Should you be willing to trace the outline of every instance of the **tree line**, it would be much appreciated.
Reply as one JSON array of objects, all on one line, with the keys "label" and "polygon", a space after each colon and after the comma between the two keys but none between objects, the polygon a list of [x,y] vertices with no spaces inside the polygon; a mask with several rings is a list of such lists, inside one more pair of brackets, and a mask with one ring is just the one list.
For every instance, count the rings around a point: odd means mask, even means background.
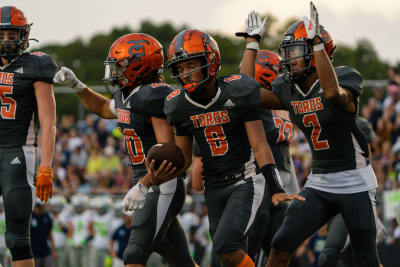
[{"label": "tree line", "polygon": [[[66,44],[46,44],[35,49],[50,54],[55,60],[58,66],[66,66],[72,69],[80,79],[90,85],[97,85],[102,84],[102,79],[104,75],[104,60],[106,59],[109,48],[116,39],[128,33],[137,32],[149,34],[156,38],[163,45],[165,61],[167,60],[167,51],[171,41],[176,34],[185,29],[192,28],[187,25],[175,26],[169,22],[157,24],[149,20],[145,20],[140,23],[138,27],[134,28],[129,26],[117,27],[113,29],[108,33],[97,33],[88,40],[82,40],[80,37]],[[359,39],[354,46],[344,44],[336,43],[333,35],[332,37],[337,47],[334,54],[333,66],[347,65],[355,68],[363,75],[364,79],[386,79],[389,63],[380,59],[374,47],[370,41],[366,39]],[[226,75],[238,72],[240,63],[245,46],[243,38],[239,38],[219,33],[209,32],[218,43],[221,55],[221,61],[222,65],[220,75]],[[289,19],[279,26],[277,18],[271,14],[267,14],[269,21],[267,28],[266,35],[263,39],[260,48],[264,49],[268,49],[276,52],[284,32],[298,18],[293,18]],[[76,99],[69,97],[63,96],[63,98],[57,97],[57,104],[62,106],[57,108],[60,113],[68,113],[64,106],[72,113],[77,113],[70,109],[72,103],[61,103],[67,101],[72,101],[77,103]],[[167,83],[175,83],[170,77],[169,70],[165,69],[164,75]],[[396,65],[400,66],[400,62]]]}]

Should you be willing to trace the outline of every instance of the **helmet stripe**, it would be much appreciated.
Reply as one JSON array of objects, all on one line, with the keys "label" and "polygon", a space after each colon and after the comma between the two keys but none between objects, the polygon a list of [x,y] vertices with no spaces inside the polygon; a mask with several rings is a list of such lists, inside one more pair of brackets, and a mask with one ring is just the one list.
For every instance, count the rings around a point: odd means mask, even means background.
[{"label": "helmet stripe", "polygon": [[181,32],[177,35],[174,48],[174,53],[178,53],[183,51],[184,49],[183,45],[184,41],[184,37],[187,31],[186,30]]},{"label": "helmet stripe", "polygon": [[2,8],[1,21],[2,25],[3,23],[6,24],[10,24],[11,26],[11,6],[6,6]]}]

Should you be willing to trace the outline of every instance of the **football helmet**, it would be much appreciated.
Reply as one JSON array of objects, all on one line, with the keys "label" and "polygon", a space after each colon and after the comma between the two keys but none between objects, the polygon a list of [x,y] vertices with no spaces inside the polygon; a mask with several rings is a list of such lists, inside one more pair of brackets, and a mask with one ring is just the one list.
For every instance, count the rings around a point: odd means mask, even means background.
[{"label": "football helmet", "polygon": [[98,196],[96,197],[91,199],[92,204],[92,208],[96,209],[98,213],[98,214],[102,215],[108,212],[110,208],[111,208],[113,203],[112,199],[108,196]]},{"label": "football helmet", "polygon": [[0,8],[0,30],[17,30],[19,34],[19,38],[15,40],[9,40],[5,41],[0,39],[0,56],[8,60],[8,61],[13,59],[20,55],[28,48],[29,44],[29,36],[31,24],[28,24],[27,19],[22,11],[13,6],[4,6]]},{"label": "football helmet", "polygon": [[71,197],[71,205],[72,205],[74,210],[77,214],[81,214],[87,207],[88,203],[89,205],[90,200],[88,196],[80,194],[76,194]]},{"label": "football helmet", "polygon": [[[280,64],[282,68],[284,75],[292,80],[297,80],[303,78],[307,72],[309,70],[315,67],[315,63],[313,57],[312,43],[307,40],[307,34],[303,20],[300,20],[290,26],[284,35],[279,47],[279,51],[282,58]],[[333,53],[336,47],[335,46],[332,38],[327,30],[320,24],[320,36],[324,45],[325,50],[328,56],[332,60],[333,58]],[[291,61],[299,57],[303,57],[305,61],[305,67],[294,71],[291,70]]]},{"label": "football helmet", "polygon": [[255,77],[258,82],[265,88],[271,90],[272,86],[272,83],[279,74],[280,72],[280,63],[279,63],[281,59],[279,55],[269,50],[259,50],[257,53],[255,69]]},{"label": "football helmet", "polygon": [[[217,43],[208,33],[193,29],[185,30],[177,34],[172,41],[168,51],[168,58],[167,67],[171,69],[172,76],[177,82],[181,86],[190,93],[200,90],[211,78],[215,78],[220,68],[220,62],[221,62],[219,49]],[[193,70],[191,72],[197,71],[199,69],[202,71],[204,78],[200,83],[193,83],[185,85],[182,81],[180,77],[189,73],[179,74],[177,70],[177,63],[187,60],[192,58],[199,58],[203,61],[201,67]]]},{"label": "football helmet", "polygon": [[126,87],[137,86],[143,82],[143,78],[157,70],[157,74],[161,74],[163,70],[163,49],[161,44],[156,39],[149,35],[140,33],[131,33],[123,36],[119,38],[112,44],[105,62],[105,75],[103,80],[106,87],[109,91],[112,94],[121,89]]},{"label": "football helmet", "polygon": [[59,195],[56,195],[49,199],[49,203],[51,211],[57,213],[61,212],[64,207],[67,203],[65,198],[63,196]]}]

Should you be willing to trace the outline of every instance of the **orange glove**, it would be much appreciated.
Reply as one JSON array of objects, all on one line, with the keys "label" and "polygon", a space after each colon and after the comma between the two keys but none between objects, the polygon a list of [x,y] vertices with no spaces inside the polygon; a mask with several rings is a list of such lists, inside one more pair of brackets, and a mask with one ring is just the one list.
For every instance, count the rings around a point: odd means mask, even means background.
[{"label": "orange glove", "polygon": [[39,167],[38,172],[38,174],[36,180],[36,196],[42,201],[47,202],[48,198],[52,198],[52,185],[53,181],[52,180],[52,169],[49,167]]}]

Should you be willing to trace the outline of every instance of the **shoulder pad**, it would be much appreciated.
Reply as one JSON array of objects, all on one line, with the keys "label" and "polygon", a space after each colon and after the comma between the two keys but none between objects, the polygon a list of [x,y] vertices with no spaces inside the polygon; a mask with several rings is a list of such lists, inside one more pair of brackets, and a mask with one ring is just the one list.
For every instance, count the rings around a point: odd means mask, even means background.
[{"label": "shoulder pad", "polygon": [[[165,117],[163,110],[164,106],[164,100],[168,94],[172,93],[172,88],[168,84],[162,83],[153,83],[151,84],[147,84],[142,86],[138,93],[138,98],[140,99],[139,108],[141,105],[141,109],[152,116]],[[132,106],[138,106],[133,104]],[[131,98],[131,102],[132,100],[134,98]]]},{"label": "shoulder pad", "polygon": [[164,113],[167,117],[167,119],[170,125],[175,125],[180,121],[184,119],[184,115],[183,113],[179,111],[180,103],[182,102],[181,99],[184,99],[184,94],[185,94],[184,90],[180,89],[173,90],[165,99],[164,109]]},{"label": "shoulder pad", "polygon": [[48,54],[41,52],[33,52],[29,53],[30,56],[32,61],[34,62],[37,67],[35,70],[36,76],[35,74],[37,80],[43,81],[52,84],[54,76],[57,70],[57,66],[53,59]]},{"label": "shoulder pad", "polygon": [[273,81],[272,86],[272,91],[279,99],[283,106],[284,106],[286,110],[289,105],[290,107],[291,90],[291,84],[285,80],[284,75],[280,75]]},{"label": "shoulder pad", "polygon": [[338,80],[340,86],[349,90],[357,97],[358,96],[362,93],[363,86],[362,85],[363,80],[361,75],[358,71],[353,68],[345,66],[339,66],[341,67],[336,67],[335,70]]},{"label": "shoulder pad", "polygon": [[220,85],[223,86],[229,95],[230,99],[238,106],[247,106],[260,105],[260,86],[258,82],[254,79],[250,77],[245,74],[237,74],[221,78],[222,82]]}]

